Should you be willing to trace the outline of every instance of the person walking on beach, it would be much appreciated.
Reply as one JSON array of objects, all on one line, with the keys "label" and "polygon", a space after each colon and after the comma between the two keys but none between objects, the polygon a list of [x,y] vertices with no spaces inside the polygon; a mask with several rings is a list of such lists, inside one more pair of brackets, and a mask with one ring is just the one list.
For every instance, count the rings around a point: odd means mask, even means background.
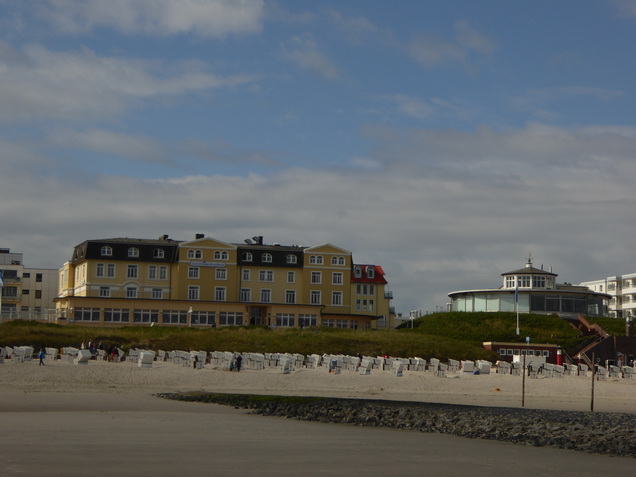
[{"label": "person walking on beach", "polygon": [[240,373],[242,361],[242,357],[240,354],[236,359],[236,371]]},{"label": "person walking on beach", "polygon": [[45,365],[44,360],[45,356],[45,352],[44,348],[41,348],[38,354],[39,361],[39,365],[41,366]]}]

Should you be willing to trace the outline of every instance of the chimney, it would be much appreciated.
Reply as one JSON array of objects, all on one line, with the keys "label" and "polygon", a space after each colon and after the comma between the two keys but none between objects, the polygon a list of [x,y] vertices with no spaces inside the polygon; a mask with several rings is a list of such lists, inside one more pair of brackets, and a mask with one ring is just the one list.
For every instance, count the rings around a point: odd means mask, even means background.
[{"label": "chimney", "polygon": [[201,233],[196,233],[195,235],[195,239],[201,239],[205,237],[205,234]]}]

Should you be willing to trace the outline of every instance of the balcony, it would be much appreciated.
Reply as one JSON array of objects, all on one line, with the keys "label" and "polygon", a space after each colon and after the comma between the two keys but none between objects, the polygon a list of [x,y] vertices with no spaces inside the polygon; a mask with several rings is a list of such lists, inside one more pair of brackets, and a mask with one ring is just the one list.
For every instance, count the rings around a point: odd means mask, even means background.
[{"label": "balcony", "polygon": [[385,290],[384,293],[384,298],[387,299],[392,300],[393,298],[393,292],[389,290]]}]

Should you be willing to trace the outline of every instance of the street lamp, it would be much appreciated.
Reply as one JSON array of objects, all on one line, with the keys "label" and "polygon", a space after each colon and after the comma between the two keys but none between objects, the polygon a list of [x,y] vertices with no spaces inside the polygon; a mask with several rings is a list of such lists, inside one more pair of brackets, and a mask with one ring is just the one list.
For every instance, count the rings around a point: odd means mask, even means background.
[{"label": "street lamp", "polygon": [[188,327],[191,327],[192,325],[192,316],[193,310],[191,306],[187,312],[188,320]]}]

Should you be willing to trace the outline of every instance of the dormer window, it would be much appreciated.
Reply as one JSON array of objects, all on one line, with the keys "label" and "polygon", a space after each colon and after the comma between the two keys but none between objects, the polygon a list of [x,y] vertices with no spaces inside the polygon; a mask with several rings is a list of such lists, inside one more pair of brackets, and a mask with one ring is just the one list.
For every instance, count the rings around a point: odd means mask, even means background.
[{"label": "dormer window", "polygon": [[228,260],[228,252],[226,251],[215,251],[214,254],[214,259],[217,260]]},{"label": "dormer window", "polygon": [[261,258],[263,263],[271,263],[272,261],[272,255],[269,253],[263,253]]},{"label": "dormer window", "polygon": [[128,249],[128,257],[130,257],[134,258],[139,257],[139,249],[134,247],[132,247]]},{"label": "dormer window", "polygon": [[360,266],[356,266],[355,268],[354,266],[354,277],[357,278],[361,278],[362,276],[362,270]]},{"label": "dormer window", "polygon": [[243,255],[243,261],[248,262],[252,262],[253,260],[253,256],[251,252],[245,252]]},{"label": "dormer window", "polygon": [[154,258],[164,258],[165,254],[164,250],[162,249],[155,249],[153,254]]},{"label": "dormer window", "polygon": [[375,268],[372,266],[368,266],[366,269],[367,278],[371,279],[375,278]]},{"label": "dormer window", "polygon": [[286,258],[286,263],[291,264],[296,264],[297,262],[297,256],[292,254],[288,254]]},{"label": "dormer window", "polygon": [[101,249],[101,255],[104,256],[112,256],[112,248],[109,246],[103,246]]}]

